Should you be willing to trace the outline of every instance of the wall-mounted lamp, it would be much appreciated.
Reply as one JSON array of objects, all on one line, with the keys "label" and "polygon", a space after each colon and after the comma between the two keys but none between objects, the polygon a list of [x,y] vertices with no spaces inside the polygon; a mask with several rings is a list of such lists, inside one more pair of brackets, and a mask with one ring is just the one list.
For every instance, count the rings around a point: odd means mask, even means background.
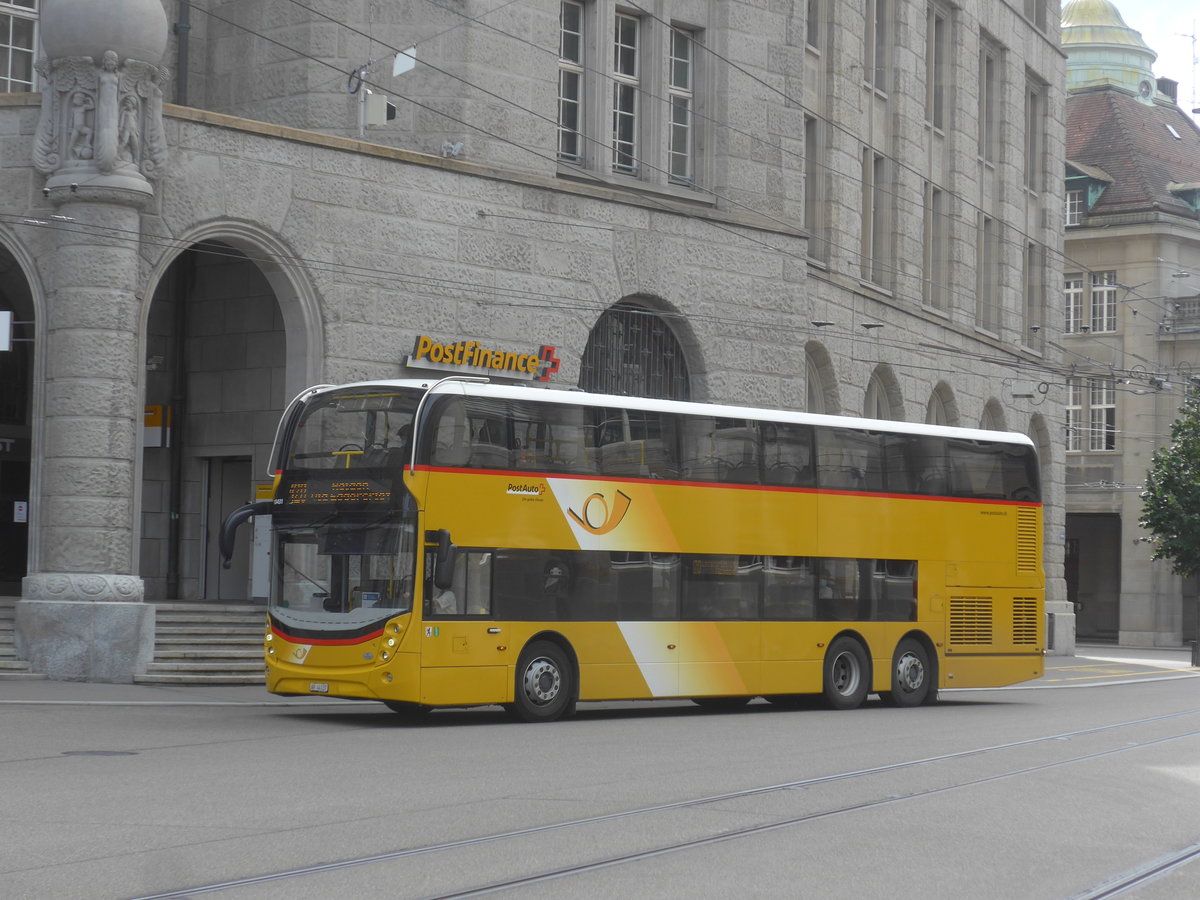
[{"label": "wall-mounted lamp", "polygon": [[1039,332],[1041,327],[1040,325],[1030,325],[1030,331],[1035,334]]},{"label": "wall-mounted lamp", "polygon": [[860,323],[861,327],[868,331],[884,327],[882,323],[868,322]]},{"label": "wall-mounted lamp", "polygon": [[815,320],[810,323],[815,327],[820,328],[831,326],[836,324],[830,321],[819,320]]}]

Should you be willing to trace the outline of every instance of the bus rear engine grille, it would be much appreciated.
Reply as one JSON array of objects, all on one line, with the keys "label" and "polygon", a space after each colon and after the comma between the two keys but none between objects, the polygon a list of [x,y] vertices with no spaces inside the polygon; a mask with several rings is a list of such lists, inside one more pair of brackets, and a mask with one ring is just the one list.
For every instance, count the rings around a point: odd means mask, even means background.
[{"label": "bus rear engine grille", "polygon": [[1020,573],[1036,573],[1038,569],[1038,530],[1037,526],[1038,514],[1036,508],[1026,507],[1018,507],[1017,512],[1017,549],[1016,570]]},{"label": "bus rear engine grille", "polygon": [[950,598],[949,641],[952,646],[963,645],[990,645],[993,641],[993,611],[991,601],[987,598]]},{"label": "bus rear engine grille", "polygon": [[1039,646],[1038,636],[1040,615],[1036,598],[1013,598],[1013,645]]}]

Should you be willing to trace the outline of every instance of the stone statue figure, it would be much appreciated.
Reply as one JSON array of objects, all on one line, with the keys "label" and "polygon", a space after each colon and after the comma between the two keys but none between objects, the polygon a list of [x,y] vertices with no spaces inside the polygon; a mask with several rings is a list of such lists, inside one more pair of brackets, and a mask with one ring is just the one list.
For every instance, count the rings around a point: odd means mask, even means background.
[{"label": "stone statue figure", "polygon": [[161,67],[134,59],[121,59],[114,50],[103,52],[98,64],[93,57],[67,57],[37,62],[43,85],[42,111],[34,144],[34,165],[48,177],[47,187],[84,184],[129,189],[146,195],[152,192],[148,179],[158,179],[165,165],[167,145],[162,122],[162,84],[169,74]]}]

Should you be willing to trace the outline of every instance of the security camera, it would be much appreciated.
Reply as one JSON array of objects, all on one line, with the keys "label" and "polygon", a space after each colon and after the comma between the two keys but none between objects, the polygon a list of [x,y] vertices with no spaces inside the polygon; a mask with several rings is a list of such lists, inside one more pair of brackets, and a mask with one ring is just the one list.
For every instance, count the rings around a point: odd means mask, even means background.
[{"label": "security camera", "polygon": [[1040,326],[1038,325],[1034,325],[1030,326],[1030,331],[1034,333],[1038,333],[1040,330]]}]

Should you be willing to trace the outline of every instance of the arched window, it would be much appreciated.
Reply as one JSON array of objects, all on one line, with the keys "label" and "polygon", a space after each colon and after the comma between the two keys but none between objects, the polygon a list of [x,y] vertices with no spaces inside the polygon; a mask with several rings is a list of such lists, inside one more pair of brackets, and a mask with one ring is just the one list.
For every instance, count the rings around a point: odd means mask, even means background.
[{"label": "arched window", "polygon": [[958,426],[958,413],[956,403],[952,391],[945,382],[939,382],[932,393],[927,405],[925,422],[928,424],[954,426]]},{"label": "arched window", "polygon": [[821,414],[826,413],[824,391],[820,371],[811,356],[806,359],[806,378],[807,382],[806,399],[806,408],[808,412]]},{"label": "arched window", "polygon": [[585,390],[603,393],[677,400],[690,400],[690,384],[686,361],[679,341],[663,319],[653,311],[635,304],[623,302],[608,309],[600,317],[591,331],[581,364],[579,386]]}]

